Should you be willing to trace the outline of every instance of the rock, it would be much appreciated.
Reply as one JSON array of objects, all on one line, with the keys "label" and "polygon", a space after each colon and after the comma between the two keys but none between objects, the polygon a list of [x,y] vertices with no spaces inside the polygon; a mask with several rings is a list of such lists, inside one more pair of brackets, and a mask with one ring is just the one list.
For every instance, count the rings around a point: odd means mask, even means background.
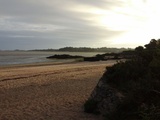
[{"label": "rock", "polygon": [[52,59],[70,59],[83,58],[83,56],[79,56],[75,55],[76,56],[65,54],[59,55],[55,54],[57,55],[50,56],[45,58]]},{"label": "rock", "polygon": [[97,57],[84,57],[84,61],[100,61],[101,59]]},{"label": "rock", "polygon": [[96,110],[93,111],[96,111],[103,115],[109,114],[115,111],[117,107],[122,101],[124,96],[114,88],[108,85],[106,82],[105,74],[104,74],[91,94],[90,99],[89,97],[88,101],[95,101],[96,105]]}]

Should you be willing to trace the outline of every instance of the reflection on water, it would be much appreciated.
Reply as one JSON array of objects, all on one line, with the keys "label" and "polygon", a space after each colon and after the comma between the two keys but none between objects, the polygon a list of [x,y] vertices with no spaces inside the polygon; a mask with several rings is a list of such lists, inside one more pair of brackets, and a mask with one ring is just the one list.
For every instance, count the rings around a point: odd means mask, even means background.
[{"label": "reflection on water", "polygon": [[6,65],[19,64],[37,63],[44,62],[65,62],[68,60],[54,60],[46,59],[46,57],[57,54],[67,54],[72,55],[89,56],[93,56],[97,54],[101,54],[103,53],[91,52],[46,52],[30,51],[0,51],[0,66]]}]

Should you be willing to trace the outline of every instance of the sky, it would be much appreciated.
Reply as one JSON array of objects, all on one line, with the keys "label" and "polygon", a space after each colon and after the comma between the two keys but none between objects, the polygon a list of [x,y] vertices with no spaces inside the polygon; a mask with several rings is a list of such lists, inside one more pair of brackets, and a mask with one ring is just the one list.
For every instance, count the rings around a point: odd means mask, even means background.
[{"label": "sky", "polygon": [[160,29],[160,13],[159,0],[0,0],[0,50],[10,50],[19,49],[23,50],[36,49],[46,49],[51,48],[55,49],[68,46],[77,47],[115,47],[119,48],[123,47],[128,48],[132,48],[149,43],[150,39],[159,39],[160,32],[159,27]]}]

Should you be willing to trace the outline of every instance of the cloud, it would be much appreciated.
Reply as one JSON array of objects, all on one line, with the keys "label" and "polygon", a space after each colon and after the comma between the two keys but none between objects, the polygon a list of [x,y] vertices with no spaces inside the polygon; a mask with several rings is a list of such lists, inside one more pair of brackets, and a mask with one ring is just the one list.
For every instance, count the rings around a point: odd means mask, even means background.
[{"label": "cloud", "polygon": [[[110,47],[112,38],[114,38],[123,34],[134,28],[141,26],[141,24],[145,22],[147,15],[143,15],[143,9],[139,7],[135,7],[133,0],[126,1],[124,0],[113,0],[115,1],[107,0],[61,0],[57,1],[45,0],[0,0],[0,49],[15,49],[19,46],[15,43],[24,43],[28,45],[32,43],[32,45],[26,47],[25,49],[31,49],[43,47],[47,48],[50,47],[78,46],[95,46],[99,47],[104,45]],[[20,44],[19,48],[24,48],[25,44]],[[10,42],[15,44],[15,46],[11,48]],[[144,0],[141,1],[146,4]],[[140,5],[143,7],[143,4]]]}]

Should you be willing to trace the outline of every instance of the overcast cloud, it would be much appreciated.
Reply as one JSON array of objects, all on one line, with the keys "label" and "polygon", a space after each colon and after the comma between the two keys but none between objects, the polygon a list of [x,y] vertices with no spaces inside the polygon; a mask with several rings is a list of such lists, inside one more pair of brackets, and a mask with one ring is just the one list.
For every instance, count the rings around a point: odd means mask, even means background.
[{"label": "overcast cloud", "polygon": [[[144,27],[145,23],[147,23],[151,11],[148,11],[147,4],[148,6],[147,0],[139,0],[140,2],[136,0],[129,0],[126,3],[126,0],[64,0],[60,0],[56,1],[52,0],[0,0],[0,49],[35,49],[58,48],[68,46],[78,47],[82,46],[89,47],[133,47],[140,43],[134,43],[130,40],[122,42],[118,42],[118,37],[125,38],[123,36],[136,29],[142,26]],[[154,9],[150,9],[154,12],[157,11]],[[132,2],[136,1],[138,2]]]}]

